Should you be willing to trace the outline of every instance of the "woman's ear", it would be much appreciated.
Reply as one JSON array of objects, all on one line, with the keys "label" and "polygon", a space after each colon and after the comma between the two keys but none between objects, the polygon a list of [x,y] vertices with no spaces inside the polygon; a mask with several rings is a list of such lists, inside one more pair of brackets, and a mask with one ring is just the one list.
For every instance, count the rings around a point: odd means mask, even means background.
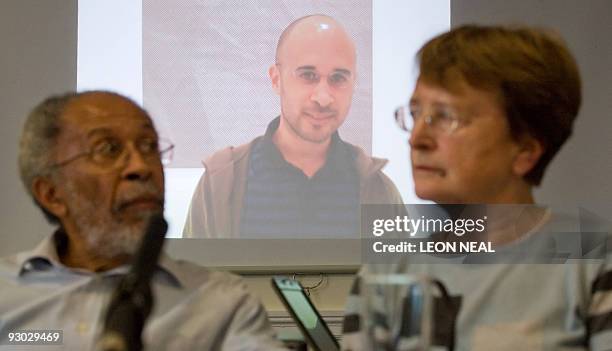
[{"label": "woman's ear", "polygon": [[518,143],[519,149],[514,161],[513,170],[516,175],[523,177],[533,169],[541,158],[544,152],[544,147],[541,141],[532,136],[523,136]]}]

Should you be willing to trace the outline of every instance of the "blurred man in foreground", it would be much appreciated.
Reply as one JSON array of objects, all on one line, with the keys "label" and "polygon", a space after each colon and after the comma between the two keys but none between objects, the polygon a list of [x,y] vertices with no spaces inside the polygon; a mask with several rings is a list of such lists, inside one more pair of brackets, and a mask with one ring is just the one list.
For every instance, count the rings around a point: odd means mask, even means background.
[{"label": "blurred man in foreground", "polygon": [[194,193],[184,229],[185,237],[248,238],[276,237],[281,238],[324,238],[359,237],[360,203],[402,203],[400,196],[392,181],[381,171],[387,161],[367,156],[361,149],[342,140],[337,132],[349,113],[356,77],[356,55],[354,43],[341,24],[332,18],[324,15],[311,15],[296,20],[285,29],[278,40],[275,63],[268,69],[273,90],[280,96],[281,114],[269,124],[264,135],[247,144],[218,151],[204,162],[206,170]]},{"label": "blurred man in foreground", "polygon": [[[434,304],[432,343],[437,346],[447,346],[451,327],[456,331],[456,350],[609,350],[612,343],[612,258],[604,240],[594,251],[596,259],[587,260],[585,256],[565,262],[558,256],[545,264],[525,264],[545,261],[537,254],[555,252],[554,245],[572,237],[570,227],[561,227],[565,235],[560,242],[551,234],[550,225],[570,222],[547,208],[534,206],[533,187],[540,184],[547,166],[571,134],[581,101],[580,77],[575,61],[563,42],[553,34],[530,28],[463,26],[430,40],[419,51],[420,74],[409,104],[396,110],[396,119],[401,127],[410,132],[412,172],[417,196],[442,204],[524,204],[524,207],[499,207],[519,210],[496,214],[496,220],[487,222],[487,240],[497,246],[497,252],[488,256],[428,256],[430,264],[417,260],[416,255],[406,255],[397,263],[364,266],[349,299],[344,328],[344,350],[358,350],[368,341],[376,339],[372,322],[359,313],[365,304],[373,304],[364,297],[364,281],[377,274],[431,277],[445,285],[454,303],[452,307]],[[405,329],[392,331],[395,326],[387,326],[389,332],[378,339],[398,345],[414,336]],[[524,255],[501,255],[528,252],[544,243],[542,251],[526,260]],[[456,320],[455,329],[447,320]]]},{"label": "blurred man in foreground", "polygon": [[[172,144],[159,139],[152,121],[146,112],[129,99],[115,93],[94,91],[50,97],[37,106],[27,118],[21,139],[19,161],[21,177],[27,190],[46,216],[58,229],[33,250],[2,259],[0,265],[0,344],[7,343],[7,335],[12,332],[39,330],[62,330],[64,342],[55,349],[90,350],[101,330],[104,316],[111,294],[120,278],[127,270],[131,258],[138,246],[151,216],[162,213],[164,204],[164,179],[162,161],[172,152]],[[278,348],[270,329],[264,309],[238,278],[226,273],[212,272],[190,263],[162,256],[152,281],[155,308],[143,332],[145,349],[174,350],[218,349],[231,350],[266,350]]]}]

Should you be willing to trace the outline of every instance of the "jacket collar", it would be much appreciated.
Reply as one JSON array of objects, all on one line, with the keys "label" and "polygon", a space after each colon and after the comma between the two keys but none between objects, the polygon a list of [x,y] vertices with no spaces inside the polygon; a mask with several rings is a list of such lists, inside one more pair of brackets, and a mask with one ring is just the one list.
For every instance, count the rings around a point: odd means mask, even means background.
[{"label": "jacket collar", "polygon": [[[226,169],[236,163],[247,159],[252,148],[255,143],[261,142],[267,135],[271,136],[278,127],[280,116],[272,120],[269,124],[264,135],[256,138],[250,142],[236,147],[229,147],[217,153],[203,162],[207,172],[215,173],[218,170]],[[388,161],[383,158],[372,157],[366,154],[362,148],[345,142],[340,138],[338,132],[335,132],[331,139],[346,145],[347,149],[351,149],[355,157],[357,171],[362,179],[367,179],[381,171]]]}]

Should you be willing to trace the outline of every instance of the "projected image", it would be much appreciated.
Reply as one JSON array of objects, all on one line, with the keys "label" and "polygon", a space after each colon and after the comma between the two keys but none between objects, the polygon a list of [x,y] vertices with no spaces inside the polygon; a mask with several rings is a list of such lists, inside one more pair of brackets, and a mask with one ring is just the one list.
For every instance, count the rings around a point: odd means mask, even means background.
[{"label": "projected image", "polygon": [[[360,0],[356,1],[251,1],[213,2],[153,0],[126,2],[113,0],[101,3],[79,2],[79,29],[77,89],[110,89],[130,96],[149,111],[161,136],[176,144],[172,162],[165,166],[166,192],[165,215],[169,223],[168,238],[359,238],[359,213],[361,203],[415,203],[408,164],[407,136],[394,125],[392,113],[409,95],[413,85],[415,49],[433,35],[448,28],[448,0],[439,0],[428,3]],[[109,17],[117,24],[112,29],[103,24]],[[113,10],[117,5],[123,8],[120,14]]]},{"label": "projected image", "polygon": [[[268,69],[275,63],[276,48],[281,33],[293,21],[306,15],[323,14],[331,16],[343,27],[356,49],[355,70],[349,78],[354,86],[354,96],[345,122],[340,129],[342,137],[371,153],[372,101],[372,0],[362,0],[346,2],[326,1],[313,3],[309,1],[227,1],[219,2],[199,1],[143,0],[142,5],[142,41],[143,103],[154,117],[163,134],[181,142],[176,149],[171,166],[177,168],[202,167],[202,160],[224,147],[243,144],[264,133],[268,123],[281,113],[279,94],[274,92]],[[320,47],[314,42],[302,42],[304,53],[311,53]]]},{"label": "projected image", "polygon": [[[205,174],[195,190],[183,232],[186,237],[251,238],[358,237],[360,183],[365,180],[365,173],[379,171],[373,161],[365,155],[371,153],[372,98],[371,89],[371,3],[367,1],[352,2],[352,6],[316,5],[269,1],[262,7],[260,3],[190,3],[174,4],[173,11],[166,11],[171,2],[143,1],[143,100],[164,134],[175,140],[180,136],[182,148],[177,148],[173,165],[177,167],[205,167]],[[362,170],[356,166],[366,162]],[[382,180],[379,176],[369,183]]]}]

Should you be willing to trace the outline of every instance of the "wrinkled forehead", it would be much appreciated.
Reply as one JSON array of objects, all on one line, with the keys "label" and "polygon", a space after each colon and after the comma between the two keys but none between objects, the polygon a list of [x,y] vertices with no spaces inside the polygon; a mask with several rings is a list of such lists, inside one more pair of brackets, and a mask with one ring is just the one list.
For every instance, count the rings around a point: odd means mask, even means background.
[{"label": "wrinkled forehead", "polygon": [[118,95],[103,93],[94,93],[78,96],[69,102],[62,114],[62,132],[73,133],[87,133],[93,129],[102,128],[113,129],[119,132],[135,132],[141,129],[149,129],[155,133],[155,130],[152,121],[145,111],[131,101]]}]

